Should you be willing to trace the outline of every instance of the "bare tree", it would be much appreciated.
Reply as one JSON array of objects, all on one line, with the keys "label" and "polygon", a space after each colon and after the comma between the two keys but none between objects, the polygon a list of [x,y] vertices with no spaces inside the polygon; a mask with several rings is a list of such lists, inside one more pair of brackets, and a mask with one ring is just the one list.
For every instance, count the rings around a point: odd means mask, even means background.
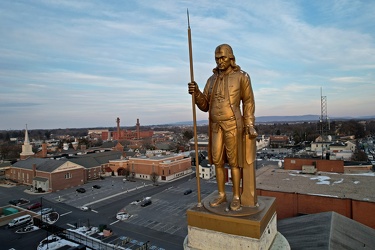
[{"label": "bare tree", "polygon": [[155,185],[157,185],[157,181],[159,177],[159,176],[156,172],[152,172],[150,176],[151,180],[154,184]]}]

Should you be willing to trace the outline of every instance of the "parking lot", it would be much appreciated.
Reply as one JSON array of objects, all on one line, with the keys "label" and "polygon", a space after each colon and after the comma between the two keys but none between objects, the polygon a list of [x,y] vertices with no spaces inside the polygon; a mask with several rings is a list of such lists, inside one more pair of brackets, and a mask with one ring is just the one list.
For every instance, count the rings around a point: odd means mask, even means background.
[{"label": "parking lot", "polygon": [[[142,208],[138,203],[138,205],[127,204],[124,208],[125,211],[133,216],[124,222],[118,222],[120,223],[128,223],[149,228],[154,230],[184,237],[187,235],[187,222],[186,213],[187,209],[197,205],[197,195],[196,180],[192,178],[191,180],[178,186],[168,188],[152,197],[151,196],[152,204]],[[202,199],[212,192],[216,187],[216,183],[201,180],[201,195]],[[189,189],[193,189],[192,193],[185,195],[184,192]]]},{"label": "parking lot", "polygon": [[[25,197],[32,202],[42,201],[44,207],[51,207],[60,214],[60,218],[55,224],[61,227],[71,228],[76,225],[80,226],[89,224],[92,225],[106,224],[109,228],[113,229],[116,235],[125,236],[142,241],[151,241],[155,245],[169,249],[180,249],[183,240],[187,234],[187,229],[186,210],[191,207],[197,205],[197,191],[196,180],[194,177],[181,179],[174,182],[161,184],[156,187],[150,182],[139,180],[135,182],[123,181],[123,178],[117,177],[108,177],[104,180],[98,180],[82,185],[85,190],[84,194],[76,192],[77,187],[59,191],[54,193],[36,194],[30,194],[21,186],[6,189],[15,193],[12,197],[17,198]],[[216,189],[216,184],[212,181],[201,180],[201,194],[202,200]],[[151,196],[152,204],[144,207],[140,205],[129,205],[133,200],[141,200],[147,196]],[[116,213],[123,209],[132,216],[127,220],[123,221],[116,219]],[[79,209],[85,205],[91,208],[85,212]],[[184,191],[191,189],[191,193],[185,195]],[[94,185],[100,185],[100,188],[92,188]],[[39,234],[38,230],[37,232],[30,234]],[[7,202],[11,199],[9,195]],[[170,238],[171,234],[175,237]]]},{"label": "parking lot", "polygon": [[[120,177],[108,177],[103,180],[96,180],[85,184],[79,187],[80,188],[84,188],[85,192],[81,193],[76,191],[79,188],[71,188],[65,190],[61,190],[56,192],[43,195],[43,198],[47,199],[51,201],[60,202],[79,208],[82,206],[88,205],[93,208],[97,206],[102,200],[128,193],[133,191],[139,189],[152,185],[152,182],[146,180],[146,181],[137,180],[136,182],[125,181]],[[94,188],[95,185],[100,186],[100,188]]]}]

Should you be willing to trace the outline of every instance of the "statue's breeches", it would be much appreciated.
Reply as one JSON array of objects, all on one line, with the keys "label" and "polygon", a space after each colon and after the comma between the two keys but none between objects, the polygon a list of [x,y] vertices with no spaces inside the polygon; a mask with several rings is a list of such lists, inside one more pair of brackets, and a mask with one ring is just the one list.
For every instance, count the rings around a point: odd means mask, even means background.
[{"label": "statue's breeches", "polygon": [[228,162],[231,167],[239,167],[238,160],[238,152],[237,135],[236,120],[228,120],[230,121],[211,122],[211,133],[212,139],[211,144],[212,162],[215,166],[219,167],[223,167],[224,162]]}]

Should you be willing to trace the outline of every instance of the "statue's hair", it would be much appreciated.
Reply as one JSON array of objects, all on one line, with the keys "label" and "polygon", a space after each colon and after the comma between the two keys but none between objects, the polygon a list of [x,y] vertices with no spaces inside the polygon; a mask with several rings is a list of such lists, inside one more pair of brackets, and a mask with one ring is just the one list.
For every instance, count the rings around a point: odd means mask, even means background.
[{"label": "statue's hair", "polygon": [[[219,50],[221,49],[226,50],[228,55],[231,60],[231,67],[232,67],[234,71],[236,71],[240,70],[240,66],[237,65],[235,61],[235,57],[233,53],[233,50],[231,46],[227,44],[222,44],[218,46],[217,46],[215,50],[215,53]],[[217,73],[219,70],[216,66],[213,70],[214,73]]]}]

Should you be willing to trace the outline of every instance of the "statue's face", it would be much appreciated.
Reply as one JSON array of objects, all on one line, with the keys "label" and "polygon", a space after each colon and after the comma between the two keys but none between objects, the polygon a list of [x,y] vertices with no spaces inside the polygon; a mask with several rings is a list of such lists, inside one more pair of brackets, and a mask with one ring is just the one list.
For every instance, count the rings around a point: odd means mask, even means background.
[{"label": "statue's face", "polygon": [[221,47],[217,49],[216,48],[215,55],[215,59],[217,66],[220,71],[226,71],[231,65],[231,59],[230,59],[228,51],[225,48]]}]

